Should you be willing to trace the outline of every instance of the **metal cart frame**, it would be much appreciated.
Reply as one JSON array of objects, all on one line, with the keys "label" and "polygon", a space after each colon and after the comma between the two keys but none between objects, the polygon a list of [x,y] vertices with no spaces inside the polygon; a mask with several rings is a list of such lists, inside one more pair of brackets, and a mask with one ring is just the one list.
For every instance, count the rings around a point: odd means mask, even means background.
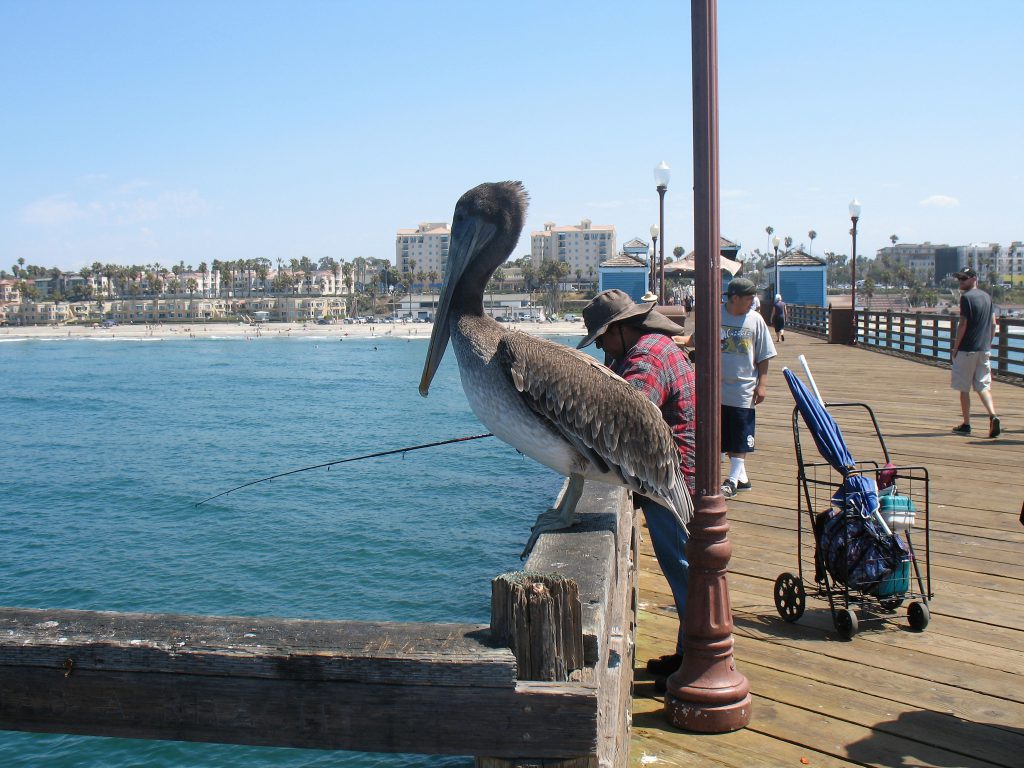
[{"label": "metal cart frame", "polygon": [[[815,515],[831,506],[832,495],[845,478],[826,461],[805,461],[800,431],[808,428],[801,423],[798,407],[793,408],[792,425],[798,470],[797,481],[797,575],[786,571],[777,578],[774,589],[775,604],[780,616],[788,622],[798,621],[804,613],[808,593],[815,597],[828,600],[834,626],[842,639],[852,639],[862,621],[887,621],[893,618],[902,604],[908,599],[907,618],[912,629],[923,632],[930,620],[929,601],[933,597],[930,567],[930,498],[928,469],[922,466],[893,466],[880,427],[872,409],[863,402],[823,403],[826,410],[863,409],[868,417],[883,458],[882,466],[876,461],[859,461],[847,474],[876,475],[884,471],[892,477],[901,495],[910,496],[915,506],[914,524],[900,533],[910,552],[911,572],[908,590],[884,597],[879,597],[839,582],[823,567],[818,567],[819,543],[814,533]],[[815,574],[805,578],[805,524],[809,530],[815,556]],[[923,545],[914,542],[923,532]],[[861,609],[860,619],[855,609]],[[857,514],[846,511],[839,514]]]}]

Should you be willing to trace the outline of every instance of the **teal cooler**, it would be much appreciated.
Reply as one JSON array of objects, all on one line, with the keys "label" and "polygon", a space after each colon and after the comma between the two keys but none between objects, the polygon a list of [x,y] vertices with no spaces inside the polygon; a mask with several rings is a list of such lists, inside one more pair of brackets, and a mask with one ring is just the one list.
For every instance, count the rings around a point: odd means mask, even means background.
[{"label": "teal cooler", "polygon": [[884,578],[880,581],[875,591],[875,596],[879,598],[887,598],[904,594],[909,590],[911,571],[911,562],[909,559],[902,562]]}]

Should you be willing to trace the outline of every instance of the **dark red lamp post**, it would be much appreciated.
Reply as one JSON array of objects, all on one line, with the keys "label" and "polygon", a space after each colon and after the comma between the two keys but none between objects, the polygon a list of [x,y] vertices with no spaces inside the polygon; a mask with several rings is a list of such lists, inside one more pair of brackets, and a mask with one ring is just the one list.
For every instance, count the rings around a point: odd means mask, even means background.
[{"label": "dark red lamp post", "polygon": [[717,46],[716,0],[691,0],[695,254],[697,285],[696,334],[698,340],[696,373],[697,405],[697,463],[695,511],[687,551],[690,567],[682,668],[668,677],[663,716],[676,727],[695,732],[720,733],[745,727],[750,722],[752,706],[748,680],[737,670],[733,653],[732,618],[726,573],[731,554],[726,504],[720,490],[720,348],[720,277]]},{"label": "dark red lamp post", "polygon": [[860,217],[861,209],[861,205],[855,198],[848,206],[850,216],[852,223],[851,233],[852,239],[852,254],[851,263],[852,281],[851,298],[852,320],[852,328],[851,343],[855,344],[857,340],[857,332],[858,328],[857,324],[856,299],[857,278],[856,267],[856,253],[857,225]]},{"label": "dark red lamp post", "polygon": [[657,286],[657,245],[660,231],[659,226],[655,224],[650,227],[650,233],[653,241],[649,274],[649,291],[655,294]]},{"label": "dark red lamp post", "polygon": [[659,271],[658,284],[659,305],[665,306],[664,246],[664,200],[671,174],[669,166],[662,160],[654,169],[654,176],[659,197],[659,231],[661,235],[661,245],[659,251]]}]

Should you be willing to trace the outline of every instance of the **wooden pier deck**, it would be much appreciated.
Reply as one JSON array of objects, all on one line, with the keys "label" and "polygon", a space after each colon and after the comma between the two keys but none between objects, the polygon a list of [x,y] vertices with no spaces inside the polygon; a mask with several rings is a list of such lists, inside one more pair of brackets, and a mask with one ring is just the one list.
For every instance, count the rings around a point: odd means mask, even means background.
[{"label": "wooden pier deck", "polygon": [[[988,423],[976,395],[971,395],[975,436],[964,438],[949,432],[960,421],[957,394],[949,388],[949,370],[867,350],[842,347],[789,331],[772,365],[768,400],[758,408],[757,448],[747,465],[754,489],[728,502],[733,552],[729,580],[735,625],[736,661],[753,688],[753,721],[745,731],[715,736],[685,734],[670,727],[662,717],[662,697],[643,668],[648,658],[673,651],[677,617],[648,541],[643,542],[631,766],[1024,766],[1024,528],[1018,520],[1024,498],[1024,388],[996,382],[992,393],[1004,427],[1000,439],[987,440]],[[800,371],[797,356],[805,353],[825,400],[866,402],[874,409],[895,464],[927,466],[931,479],[931,559],[934,596],[929,627],[921,634],[910,630],[903,610],[896,622],[862,628],[850,642],[841,640],[832,625],[827,602],[808,596],[806,614],[793,625],[780,619],[773,602],[773,582],[782,571],[796,571],[796,465],[791,426],[792,399],[781,375],[783,365]],[[867,435],[845,433],[855,458],[869,459]]]}]

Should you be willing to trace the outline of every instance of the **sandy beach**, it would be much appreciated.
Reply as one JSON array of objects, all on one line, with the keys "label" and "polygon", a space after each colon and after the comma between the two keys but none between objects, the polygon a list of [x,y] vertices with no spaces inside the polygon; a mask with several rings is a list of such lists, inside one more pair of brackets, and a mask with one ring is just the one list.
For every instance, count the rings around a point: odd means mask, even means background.
[{"label": "sandy beach", "polygon": [[[5,327],[0,328],[0,341],[36,339],[189,339],[234,338],[254,341],[259,339],[280,337],[340,339],[379,338],[388,337],[429,339],[433,325],[426,323],[402,323],[317,325],[313,323],[264,323],[257,325],[237,323],[197,323],[147,325],[143,324],[119,325],[108,328],[96,328],[78,325]],[[556,322],[552,323],[512,323],[507,327],[535,335],[583,336],[583,323]]]}]

